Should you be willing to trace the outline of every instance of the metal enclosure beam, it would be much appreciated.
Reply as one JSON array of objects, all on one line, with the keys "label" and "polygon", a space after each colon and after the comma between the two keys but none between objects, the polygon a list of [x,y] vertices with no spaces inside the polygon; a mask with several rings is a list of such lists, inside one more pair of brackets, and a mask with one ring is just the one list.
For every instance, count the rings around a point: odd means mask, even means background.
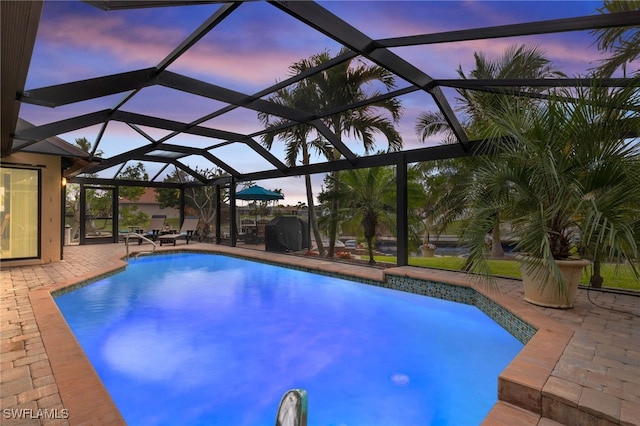
[{"label": "metal enclosure beam", "polygon": [[221,241],[221,231],[220,233],[221,225],[221,184],[217,184],[215,187],[215,243],[220,245]]},{"label": "metal enclosure beam", "polygon": [[141,88],[156,84],[155,78],[156,74],[155,68],[148,68],[140,70],[110,75],[101,77],[28,90],[21,93],[18,98],[21,102],[50,107],[55,107],[77,102],[98,98]]},{"label": "metal enclosure beam", "polygon": [[408,237],[409,233],[408,218],[408,187],[407,180],[408,176],[406,158],[400,157],[396,165],[396,207],[397,227],[396,232],[397,262],[397,266],[404,266],[408,265],[409,254],[408,251]]},{"label": "metal enclosure beam", "polygon": [[83,2],[105,11],[115,10],[136,9],[162,7],[180,6],[211,3],[212,4],[225,2],[222,0],[198,0],[197,2],[192,0],[83,0]]},{"label": "metal enclosure beam", "polygon": [[[355,28],[331,13],[314,2],[306,1],[304,2],[272,2],[270,3],[322,33],[355,51],[417,87],[422,88],[426,87],[432,82],[433,78],[392,52],[384,48],[378,48],[373,40]],[[448,102],[439,91],[434,92],[428,91],[432,95],[460,143],[464,146],[468,140],[466,133],[459,122]]]},{"label": "metal enclosure beam", "polygon": [[486,39],[566,32],[571,31],[578,31],[625,26],[637,26],[640,21],[640,11],[623,12],[589,16],[522,23],[516,24],[479,28],[445,32],[375,40],[376,46],[385,47],[393,47],[423,45]]},{"label": "metal enclosure beam", "polygon": [[25,129],[16,134],[14,139],[26,141],[26,143],[21,144],[15,149],[21,149],[40,141],[50,137],[69,132],[94,125],[108,120],[111,113],[111,110],[103,110],[83,115],[40,126]]},{"label": "metal enclosure beam", "polygon": [[210,31],[227,17],[240,6],[241,2],[233,2],[222,6],[208,19],[202,24],[166,57],[156,67],[158,71],[163,71],[168,67],[191,47],[201,39]]},{"label": "metal enclosure beam", "polygon": [[232,178],[229,187],[229,194],[230,216],[230,221],[229,225],[230,231],[230,239],[232,247],[236,247],[237,242],[236,213],[237,209],[236,202],[236,180]]},{"label": "metal enclosure beam", "polygon": [[270,102],[255,98],[251,96],[219,86],[181,75],[173,72],[165,71],[159,77],[158,81],[161,85],[175,89],[231,104],[235,106],[244,107],[253,110],[283,117],[299,122],[305,122],[314,118],[310,113],[300,111]]},{"label": "metal enclosure beam", "polygon": [[[284,80],[275,84],[248,97],[245,101],[248,103],[252,101],[266,96],[315,74],[323,71],[331,67],[351,59],[357,56],[357,52],[347,51],[330,60],[325,63]],[[199,118],[190,123],[190,126],[197,125],[239,108],[239,105],[229,105]],[[174,132],[159,140],[162,142],[177,136],[180,132]],[[262,133],[248,135],[252,137]],[[294,125],[295,123],[290,124]]]}]

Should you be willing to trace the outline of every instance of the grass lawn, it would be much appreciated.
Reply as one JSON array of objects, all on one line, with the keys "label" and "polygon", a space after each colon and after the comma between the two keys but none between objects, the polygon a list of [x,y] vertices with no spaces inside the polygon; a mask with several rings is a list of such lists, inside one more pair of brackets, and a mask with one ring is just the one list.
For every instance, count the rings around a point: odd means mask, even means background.
[{"label": "grass lawn", "polygon": [[[633,272],[630,266],[626,264],[622,266],[611,264],[605,264],[602,269],[602,273],[604,280],[604,287],[640,290],[640,280],[634,277]],[[414,266],[452,270],[461,270],[464,260],[458,257],[442,256],[430,257],[411,257],[409,260],[409,265]],[[489,264],[494,274],[498,276],[512,277],[521,278],[518,262],[514,260],[488,260]],[[396,263],[396,257],[388,256],[375,256],[376,262],[381,262]],[[581,284],[588,285],[591,272],[590,268],[586,268],[581,280]]]}]

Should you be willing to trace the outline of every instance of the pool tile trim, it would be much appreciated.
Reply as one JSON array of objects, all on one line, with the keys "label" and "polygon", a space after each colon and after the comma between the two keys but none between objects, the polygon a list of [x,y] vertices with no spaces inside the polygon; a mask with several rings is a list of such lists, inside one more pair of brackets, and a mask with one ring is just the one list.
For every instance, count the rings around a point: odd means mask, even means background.
[{"label": "pool tile trim", "polygon": [[[498,377],[498,401],[482,424],[500,424],[500,418],[522,408],[539,419],[543,416],[553,418],[553,410],[543,410],[543,407],[558,407],[559,398],[547,389],[543,399],[543,389],[559,359],[572,336],[573,331],[512,298],[494,290],[486,288],[467,278],[452,277],[437,271],[414,267],[396,267],[382,270],[355,265],[325,261],[321,259],[262,252],[255,250],[216,246],[206,249],[183,246],[178,249],[174,248],[161,249],[158,253],[178,253],[193,252],[228,255],[355,281],[405,291],[413,287],[418,293],[469,304],[477,306],[526,345]],[[89,275],[29,292],[36,318],[43,335],[43,339],[65,407],[74,407],[74,415],[68,419],[70,424],[125,424],[122,416],[55,305],[53,294],[66,291],[118,272],[127,266],[121,259],[117,266],[98,271]],[[83,377],[83,381],[67,380],[65,376],[71,367],[65,361],[70,356],[74,359],[83,359],[73,363],[73,377]],[[91,404],[85,398],[86,389],[92,389]],[[99,409],[87,409],[88,404]]]},{"label": "pool tile trim", "polygon": [[[419,287],[424,291],[430,291],[428,283],[436,283],[433,292],[445,297],[458,298],[462,301],[480,301],[476,305],[495,320],[505,321],[506,327],[517,339],[519,335],[526,345],[498,377],[498,401],[526,410],[540,416],[549,417],[543,410],[543,389],[570,340],[573,335],[573,331],[542,314],[512,298],[501,293],[496,289],[489,287],[470,277],[463,279],[458,275],[452,276],[446,272],[408,266],[388,269],[384,271],[387,281],[402,280],[417,280],[411,284],[415,286],[417,282],[424,283]],[[495,420],[492,416],[505,405],[496,404],[485,421],[491,423]],[[455,291],[446,285],[459,287]]]},{"label": "pool tile trim", "polygon": [[392,271],[387,274],[383,286],[388,288],[465,304],[475,306],[524,344],[528,343],[536,332],[534,327],[484,295],[477,292],[474,288],[429,280],[424,280],[405,276],[395,275]]}]

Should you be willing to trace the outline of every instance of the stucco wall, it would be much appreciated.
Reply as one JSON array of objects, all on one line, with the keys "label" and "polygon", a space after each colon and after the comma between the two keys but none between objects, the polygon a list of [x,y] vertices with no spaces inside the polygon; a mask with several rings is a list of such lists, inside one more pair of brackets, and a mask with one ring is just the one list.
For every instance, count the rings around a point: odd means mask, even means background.
[{"label": "stucco wall", "polygon": [[12,167],[12,165],[29,165],[41,170],[40,217],[41,224],[40,245],[40,258],[27,260],[11,260],[3,261],[4,266],[35,264],[57,262],[61,261],[61,209],[62,195],[61,158],[56,156],[21,153],[17,153],[1,159],[4,167]]}]

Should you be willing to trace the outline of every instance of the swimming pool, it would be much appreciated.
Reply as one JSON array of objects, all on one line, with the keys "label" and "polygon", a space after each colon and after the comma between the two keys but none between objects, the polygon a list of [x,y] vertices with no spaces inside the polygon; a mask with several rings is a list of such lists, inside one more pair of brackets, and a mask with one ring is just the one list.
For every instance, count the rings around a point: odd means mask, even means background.
[{"label": "swimming pool", "polygon": [[290,388],[305,388],[309,395],[309,425],[463,425],[480,423],[497,399],[497,376],[521,349],[523,345],[475,307],[219,255],[177,254],[146,257],[131,263],[127,270],[55,298],[58,306],[129,424],[273,425],[279,399]]}]

